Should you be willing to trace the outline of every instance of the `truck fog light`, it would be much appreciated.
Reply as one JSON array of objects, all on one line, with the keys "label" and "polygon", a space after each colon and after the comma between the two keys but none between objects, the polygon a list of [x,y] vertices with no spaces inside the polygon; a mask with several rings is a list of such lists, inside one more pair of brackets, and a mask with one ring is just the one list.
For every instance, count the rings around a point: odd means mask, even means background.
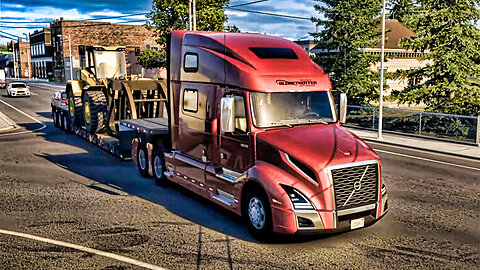
[{"label": "truck fog light", "polygon": [[297,218],[298,222],[298,226],[301,227],[305,228],[306,227],[314,227],[314,226],[313,222],[309,219],[301,217],[299,217]]}]

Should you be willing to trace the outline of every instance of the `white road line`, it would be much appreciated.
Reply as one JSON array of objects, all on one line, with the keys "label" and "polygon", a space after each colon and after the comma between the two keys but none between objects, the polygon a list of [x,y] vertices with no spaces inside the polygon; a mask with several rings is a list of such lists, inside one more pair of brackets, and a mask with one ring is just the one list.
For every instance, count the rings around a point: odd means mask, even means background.
[{"label": "white road line", "polygon": [[403,154],[387,151],[383,150],[375,149],[373,149],[377,152],[389,154],[394,155],[411,158],[420,160],[432,162],[441,164],[448,165],[471,170],[480,171],[480,168],[478,168],[451,163],[437,160],[430,159],[419,157]]},{"label": "white road line", "polygon": [[20,113],[29,118],[42,125],[42,127],[29,131],[25,131],[12,133],[4,134],[0,134],[0,137],[10,136],[22,134],[31,133],[42,130],[42,129],[46,128],[46,125],[45,125],[39,120],[31,116],[10,104],[0,99],[0,102],[15,110]]},{"label": "white road line", "polygon": [[66,242],[50,239],[29,234],[0,229],[0,233],[2,234],[20,237],[51,244],[65,247],[78,250],[89,253],[110,258],[115,260],[124,262],[133,265],[139,266],[147,269],[160,270],[164,270],[165,268],[140,261],[127,257],[103,251],[82,246]]}]

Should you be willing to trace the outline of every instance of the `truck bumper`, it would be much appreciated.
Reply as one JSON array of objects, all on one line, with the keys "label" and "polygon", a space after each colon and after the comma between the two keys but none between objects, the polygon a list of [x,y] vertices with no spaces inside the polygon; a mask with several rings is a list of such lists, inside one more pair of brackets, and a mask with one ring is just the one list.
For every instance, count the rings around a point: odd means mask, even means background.
[{"label": "truck bumper", "polygon": [[[352,227],[352,220],[357,221],[362,220],[363,225],[357,228],[367,227],[374,224],[384,216],[388,210],[387,198],[386,193],[380,201],[368,207],[354,209],[350,212],[346,213],[342,213],[338,211],[294,211],[290,209],[285,209],[278,207],[272,207],[273,231],[282,234],[307,234],[325,234],[341,232],[357,229]],[[378,217],[377,213],[381,213]]]}]

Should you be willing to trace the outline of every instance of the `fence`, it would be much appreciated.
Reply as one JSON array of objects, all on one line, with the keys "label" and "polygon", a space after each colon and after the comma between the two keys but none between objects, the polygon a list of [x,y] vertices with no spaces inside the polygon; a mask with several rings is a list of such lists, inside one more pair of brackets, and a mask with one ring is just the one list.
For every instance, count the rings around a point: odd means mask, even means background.
[{"label": "fence", "polygon": [[[458,141],[479,145],[480,147],[480,117],[465,116],[423,112],[384,108],[383,113],[383,130],[411,134],[419,136],[432,137]],[[376,130],[378,129],[378,107],[369,107],[349,105],[347,112],[347,125]]]}]

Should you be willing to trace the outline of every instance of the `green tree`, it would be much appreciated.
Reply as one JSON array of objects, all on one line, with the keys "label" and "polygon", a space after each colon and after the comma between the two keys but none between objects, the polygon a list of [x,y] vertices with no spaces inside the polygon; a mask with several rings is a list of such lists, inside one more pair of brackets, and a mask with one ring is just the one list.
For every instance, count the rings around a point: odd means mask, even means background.
[{"label": "green tree", "polygon": [[399,21],[407,26],[410,26],[406,23],[408,22],[405,19],[406,16],[411,15],[414,9],[414,5],[413,0],[392,0],[390,4],[389,17],[390,19],[394,19]]},{"label": "green tree", "polygon": [[355,104],[364,104],[369,100],[378,98],[378,73],[371,70],[370,66],[374,63],[379,61],[379,55],[366,54],[362,52],[361,48],[369,48],[373,47],[380,42],[380,36],[381,32],[378,27],[380,22],[381,6],[381,0],[314,0],[322,3],[315,5],[315,9],[321,14],[324,19],[320,18],[312,18],[312,21],[324,29],[318,33],[312,33],[312,35],[318,42],[318,48],[325,51],[313,59],[331,75],[332,87],[337,90],[344,92],[349,96],[349,101]]},{"label": "green tree", "polygon": [[415,104],[423,103],[427,105],[427,110],[437,112],[467,115],[480,115],[480,87],[468,78],[473,77],[480,77],[480,32],[475,24],[480,20],[479,0],[417,0],[415,12],[406,17],[409,23],[419,36],[401,41],[402,46],[412,50],[426,52],[422,58],[431,62],[425,67],[405,72],[404,76],[408,78],[410,83],[402,92],[396,93],[402,103]]},{"label": "green tree", "polygon": [[[166,44],[166,34],[173,30],[183,30],[188,29],[188,0],[153,0],[152,5],[152,9],[147,16],[151,21],[147,26],[154,29],[158,37],[157,41],[162,49],[156,52],[151,50],[147,50],[138,58],[138,63],[147,68],[151,68],[164,66],[166,62],[165,60],[166,54],[164,51]],[[202,31],[223,31],[225,22],[227,21],[227,17],[224,13],[222,7],[229,4],[229,0],[196,0],[197,26],[197,30]]]}]

